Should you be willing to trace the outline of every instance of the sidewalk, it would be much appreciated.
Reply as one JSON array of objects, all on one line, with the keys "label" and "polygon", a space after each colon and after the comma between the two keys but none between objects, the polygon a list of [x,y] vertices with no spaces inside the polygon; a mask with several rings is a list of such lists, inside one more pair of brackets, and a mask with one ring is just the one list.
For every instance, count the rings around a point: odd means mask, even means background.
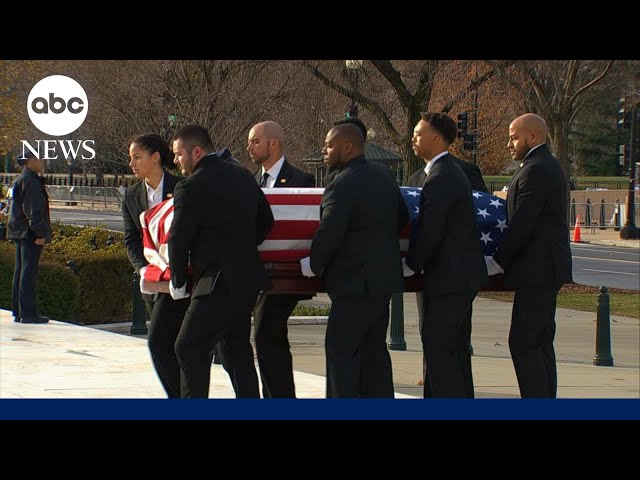
[{"label": "sidewalk", "polygon": [[[584,226],[581,226],[580,230],[582,243],[587,243],[612,246],[629,247],[639,249],[640,247],[640,240],[628,240],[620,238],[620,232],[608,227],[606,230],[599,230],[596,226],[593,231],[592,229]],[[572,228],[571,233],[571,239],[573,239],[574,232]]]},{"label": "sidewalk", "polygon": [[[0,398],[165,398],[151,363],[145,339],[54,321],[44,325],[26,325],[13,322],[10,312],[0,309]],[[593,337],[592,322],[584,313],[559,308],[557,352],[558,356],[558,397],[563,398],[640,398],[638,320],[621,317],[612,325],[615,364],[628,367],[596,367],[588,363],[593,354],[592,343],[586,341]],[[506,341],[509,303],[478,299],[474,311],[474,346],[473,369],[476,398],[519,398],[517,383]],[[296,389],[299,398],[325,398],[324,325],[291,325],[289,329],[294,361]],[[421,351],[417,333],[415,303],[405,296],[405,321],[407,351],[391,351],[396,398],[421,398],[423,389],[415,385],[421,376]],[[219,365],[212,365],[210,398],[233,398],[233,392],[226,373]]]}]

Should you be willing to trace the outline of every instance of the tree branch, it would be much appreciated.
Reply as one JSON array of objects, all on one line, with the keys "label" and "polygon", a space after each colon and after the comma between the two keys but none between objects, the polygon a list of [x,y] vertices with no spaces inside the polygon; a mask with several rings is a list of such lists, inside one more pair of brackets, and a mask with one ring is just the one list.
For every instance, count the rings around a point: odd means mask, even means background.
[{"label": "tree branch", "polygon": [[[453,99],[446,103],[442,109],[442,113],[449,113],[456,104],[463,100],[467,96],[469,95],[471,90],[477,88],[497,74],[497,68],[491,64],[492,70],[484,74],[471,82],[467,88],[459,92]],[[505,65],[501,67],[506,69],[515,63],[515,61],[508,61]],[[510,77],[507,77],[508,81],[515,84]],[[521,85],[517,84],[517,88],[521,89]]]},{"label": "tree branch", "polygon": [[577,90],[570,99],[570,103],[573,103],[579,95],[592,86],[596,83],[603,79],[608,73],[610,69],[614,62],[614,60],[610,60],[603,71],[600,75],[584,85]]},{"label": "tree branch", "polygon": [[[370,61],[389,83],[393,88],[396,93],[401,104],[406,111],[413,102],[413,95],[411,94],[402,80],[400,73],[393,67],[390,60],[372,60]],[[421,70],[421,78],[423,74]]]},{"label": "tree branch", "polygon": [[381,122],[389,134],[391,140],[395,143],[400,144],[402,138],[393,125],[389,117],[379,104],[355,91],[346,88],[329,78],[320,71],[317,66],[312,65],[309,61],[304,61],[303,64],[312,74],[326,85],[346,97],[352,97],[368,110],[372,112]]}]

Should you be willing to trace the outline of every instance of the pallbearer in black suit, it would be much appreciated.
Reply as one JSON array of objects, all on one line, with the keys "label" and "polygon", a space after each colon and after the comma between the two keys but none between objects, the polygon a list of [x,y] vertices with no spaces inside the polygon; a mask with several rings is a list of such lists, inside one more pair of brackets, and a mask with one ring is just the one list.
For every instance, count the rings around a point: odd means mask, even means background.
[{"label": "pallbearer in black suit", "polygon": [[417,156],[428,161],[426,168],[426,178],[422,188],[417,230],[409,249],[407,264],[410,269],[424,274],[422,342],[427,364],[428,375],[425,381],[425,397],[428,391],[427,382],[434,398],[472,398],[471,358],[468,346],[471,329],[469,313],[476,294],[487,281],[487,274],[473,200],[470,183],[462,169],[448,152],[449,145],[455,140],[457,131],[455,122],[445,114],[435,113],[421,113],[421,119],[414,129],[413,148]]},{"label": "pallbearer in black suit", "polygon": [[[125,190],[122,208],[124,224],[124,241],[130,261],[142,279],[148,263],[143,254],[142,235],[140,220],[140,214],[146,210],[171,197],[175,186],[180,179],[165,170],[173,167],[173,153],[164,139],[155,133],[137,136],[131,143],[129,149],[130,161],[129,165],[133,172],[141,181]],[[174,344],[185,312],[188,306],[188,300],[173,300],[168,293],[148,293],[143,290],[141,281],[141,290],[151,317],[148,340],[151,357],[158,376],[169,398],[180,398],[180,376],[178,364],[174,349]]]},{"label": "pallbearer in black suit", "polygon": [[506,206],[508,228],[505,232],[502,243],[494,256],[498,268],[504,269],[506,285],[515,288],[509,344],[522,398],[542,397],[555,399],[557,391],[557,377],[554,347],[556,298],[561,285],[572,281],[572,265],[567,220],[567,182],[565,174],[546,144],[547,127],[545,121],[539,116],[529,113],[515,119],[510,125],[508,147],[514,160],[521,162],[509,185]]},{"label": "pallbearer in black suit", "polygon": [[[489,193],[484,182],[481,171],[478,166],[451,155],[449,157],[462,168],[470,183],[472,190]],[[425,167],[420,169],[412,174],[407,181],[406,186],[422,188],[427,177],[426,164]],[[416,294],[417,307],[419,322],[419,331],[422,332],[422,328],[424,315],[423,308],[423,292],[419,290]],[[430,384],[427,380],[428,374],[427,369],[426,358],[423,357],[423,376],[424,394],[425,398],[433,398],[430,388]],[[472,376],[470,373],[464,376],[469,382],[467,386],[470,396],[474,396],[474,389],[472,380]],[[472,309],[470,309],[465,325],[471,329]],[[471,337],[471,330],[468,333],[469,340]],[[422,159],[427,163],[431,159]],[[469,361],[468,365],[470,369],[471,364]],[[471,343],[469,347],[471,350]]]},{"label": "pallbearer in black suit", "polygon": [[[275,295],[260,293],[254,311],[255,337],[257,355],[264,398],[295,398],[295,389],[292,360],[288,338],[287,320],[300,300],[311,298],[310,296],[288,295]],[[266,188],[291,187],[315,187],[315,180],[313,176],[292,166],[283,155],[284,133],[280,125],[272,121],[260,122],[252,127],[249,133],[247,150],[254,164],[261,166],[254,174],[257,183]]]},{"label": "pallbearer in black suit", "polygon": [[187,269],[190,263],[193,279],[190,303],[176,341],[175,348],[181,371],[181,398],[206,398],[209,392],[211,353],[218,341],[222,340],[223,357],[236,368],[232,377],[235,382],[253,370],[252,386],[244,395],[235,386],[237,396],[260,396],[250,342],[250,316],[259,292],[271,287],[257,248],[272,227],[274,220],[269,204],[249,171],[215,153],[207,129],[197,125],[186,125],[175,134],[173,145],[176,161],[187,178],[178,184],[174,193],[174,216],[168,242],[171,274],[170,291],[174,299],[187,297]]},{"label": "pallbearer in black suit", "polygon": [[392,172],[386,166],[369,162],[364,155],[364,138],[357,126],[346,124],[332,128],[327,134],[323,151],[325,162],[329,167],[337,166],[338,171],[326,188],[322,198],[319,226],[312,241],[310,264],[308,258],[301,261],[304,275],[313,273],[322,278],[332,303],[328,321],[325,342],[327,369],[327,397],[382,397],[393,398],[394,393],[391,362],[386,343],[386,337],[389,321],[389,304],[392,293],[404,291],[398,234],[408,221],[408,211]]}]

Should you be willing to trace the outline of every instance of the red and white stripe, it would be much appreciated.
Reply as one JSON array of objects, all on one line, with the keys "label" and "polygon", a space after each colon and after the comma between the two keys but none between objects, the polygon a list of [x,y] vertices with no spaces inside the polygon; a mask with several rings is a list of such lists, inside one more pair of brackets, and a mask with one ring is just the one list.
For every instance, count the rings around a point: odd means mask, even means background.
[{"label": "red and white stripe", "polygon": [[[257,247],[264,262],[295,261],[310,255],[311,242],[320,222],[320,206],[324,188],[262,188],[271,207],[276,222],[263,243]],[[169,262],[167,241],[173,213],[173,199],[169,199],[142,213],[140,217],[143,233],[144,256],[150,264],[145,274],[145,279],[151,281],[169,280],[170,276],[168,268]],[[408,249],[409,224],[401,234],[400,249],[404,252]]]},{"label": "red and white stripe", "polygon": [[173,217],[174,207],[173,198],[164,201],[148,210],[145,211],[140,214],[140,221],[142,229],[143,253],[149,264],[148,268],[145,272],[145,279],[151,281],[170,280],[168,246],[168,237],[171,224]]}]

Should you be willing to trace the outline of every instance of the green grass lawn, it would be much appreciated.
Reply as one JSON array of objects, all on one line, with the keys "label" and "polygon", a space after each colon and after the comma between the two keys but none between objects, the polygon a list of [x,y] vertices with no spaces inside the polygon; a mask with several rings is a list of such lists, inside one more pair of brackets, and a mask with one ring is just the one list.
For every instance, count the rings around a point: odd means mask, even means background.
[{"label": "green grass lawn", "polygon": [[[587,176],[585,177],[575,177],[579,181],[590,182],[599,181],[597,182],[606,181],[627,181],[629,177],[621,177],[611,176],[607,177],[603,176]],[[483,177],[486,182],[508,182],[512,176],[499,175],[487,175]]]},{"label": "green grass lawn", "polygon": [[[557,307],[597,313],[598,299],[598,287],[594,287],[571,284],[563,287],[558,296]],[[609,288],[610,306],[610,314],[636,318],[640,318],[640,295],[638,291]],[[480,292],[478,296],[495,300],[509,302],[513,301],[514,292]]]}]

